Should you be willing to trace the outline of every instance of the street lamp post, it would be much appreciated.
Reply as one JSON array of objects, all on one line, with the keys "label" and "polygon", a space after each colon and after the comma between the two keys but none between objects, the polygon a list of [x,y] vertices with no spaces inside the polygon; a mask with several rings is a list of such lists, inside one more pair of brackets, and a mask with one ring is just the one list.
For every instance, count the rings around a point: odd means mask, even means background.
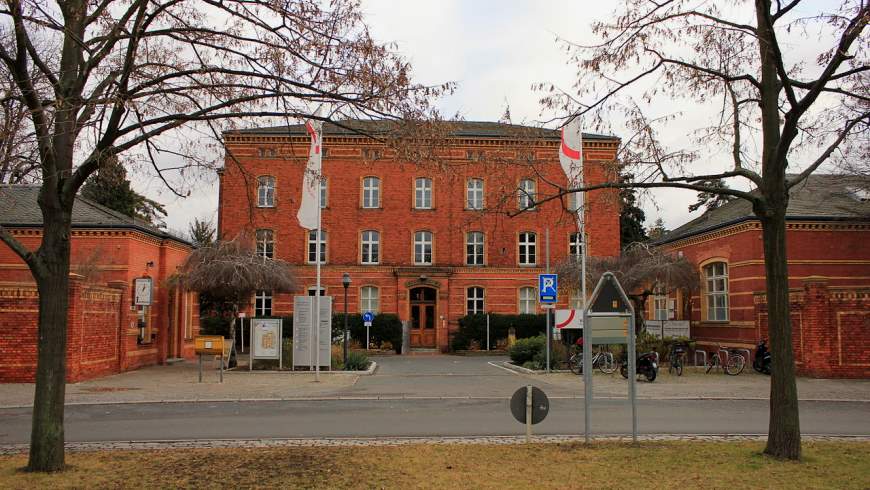
[{"label": "street lamp post", "polygon": [[344,288],[344,325],[343,348],[343,357],[345,370],[347,369],[348,351],[348,291],[351,281],[349,273],[345,272],[342,278],[342,284]]}]

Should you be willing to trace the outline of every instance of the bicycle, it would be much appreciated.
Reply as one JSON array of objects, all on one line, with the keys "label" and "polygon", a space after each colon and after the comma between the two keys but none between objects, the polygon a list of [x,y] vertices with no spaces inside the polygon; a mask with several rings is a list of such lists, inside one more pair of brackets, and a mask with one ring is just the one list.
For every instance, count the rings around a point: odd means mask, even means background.
[{"label": "bicycle", "polygon": [[[706,368],[706,373],[708,373],[715,367],[722,369],[725,374],[734,376],[738,375],[743,371],[746,362],[745,357],[734,349],[727,349],[719,345],[717,350],[710,359]],[[723,363],[720,354],[721,352],[725,352],[726,358]]]},{"label": "bicycle", "polygon": [[677,376],[681,376],[683,372],[683,357],[685,356],[686,352],[685,346],[681,344],[675,344],[671,346],[669,357],[669,374],[676,372]]},{"label": "bicycle", "polygon": [[[616,371],[617,365],[611,352],[600,350],[594,354],[592,360],[592,368],[595,369],[597,367],[603,374],[611,374]],[[583,353],[581,348],[568,359],[569,368],[573,373],[579,375],[583,373]]]}]

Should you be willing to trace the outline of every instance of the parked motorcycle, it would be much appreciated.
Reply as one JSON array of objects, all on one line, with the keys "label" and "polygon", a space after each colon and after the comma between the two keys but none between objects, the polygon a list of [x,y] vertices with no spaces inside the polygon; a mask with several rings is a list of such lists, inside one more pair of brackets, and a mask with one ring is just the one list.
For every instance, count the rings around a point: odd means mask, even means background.
[{"label": "parked motorcycle", "polygon": [[[636,366],[637,373],[644,376],[648,382],[652,382],[656,379],[658,371],[658,363],[656,362],[657,356],[655,352],[648,352],[639,355],[637,359]],[[628,377],[628,365],[627,358],[624,354],[620,369],[620,373],[626,380]]]},{"label": "parked motorcycle", "polygon": [[770,375],[771,373],[772,356],[767,346],[767,341],[763,339],[758,342],[753,363],[753,367],[757,372]]}]

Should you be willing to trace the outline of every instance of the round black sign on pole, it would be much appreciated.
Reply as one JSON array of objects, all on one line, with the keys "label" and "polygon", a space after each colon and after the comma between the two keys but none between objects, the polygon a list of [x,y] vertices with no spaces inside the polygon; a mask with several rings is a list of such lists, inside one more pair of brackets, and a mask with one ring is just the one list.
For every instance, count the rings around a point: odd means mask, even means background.
[{"label": "round black sign on pole", "polygon": [[[549,400],[545,393],[540,389],[536,387],[532,387],[532,409],[531,424],[538,424],[546,418],[549,410]],[[516,391],[511,398],[510,405],[511,413],[518,422],[526,424],[526,407],[527,387],[523,386]]]}]

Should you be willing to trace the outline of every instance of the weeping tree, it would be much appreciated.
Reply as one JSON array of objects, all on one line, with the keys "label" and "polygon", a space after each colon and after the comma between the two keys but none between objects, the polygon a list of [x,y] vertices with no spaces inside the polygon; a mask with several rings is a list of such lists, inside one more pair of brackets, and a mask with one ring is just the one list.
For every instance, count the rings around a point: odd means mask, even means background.
[{"label": "weeping tree", "polygon": [[356,0],[317,1],[232,0],[6,0],[0,8],[0,80],[9,80],[2,99],[25,111],[7,117],[24,128],[2,128],[0,138],[7,149],[10,135],[23,135],[32,146],[36,166],[32,178],[41,184],[38,201],[44,227],[39,248],[31,249],[0,226],[0,239],[28,265],[39,291],[37,366],[28,469],[35,471],[58,471],[64,467],[64,412],[71,221],[73,202],[83,183],[109,160],[125,154],[124,165],[135,163],[162,181],[170,191],[183,198],[195,184],[193,168],[210,168],[223,163],[222,131],[245,125],[288,124],[313,115],[317,106],[327,106],[320,119],[366,118],[423,121],[433,115],[429,101],[448,87],[413,84],[410,66],[391,46],[372,39]]},{"label": "weeping tree", "polygon": [[[677,290],[697,291],[699,284],[697,269],[692,263],[683,257],[643,243],[635,242],[624,249],[618,257],[588,257],[586,272],[587,287],[592,289],[604,272],[612,272],[617,278],[634,304],[635,310],[636,328],[639,333],[643,326],[643,314],[647,297],[654,291],[673,292]],[[578,258],[572,256],[557,264],[555,270],[559,277],[560,282],[570,289],[579,290],[581,286],[581,265]]]},{"label": "weeping tree", "polygon": [[[242,307],[249,304],[254,293],[259,290],[268,290],[280,292],[290,292],[297,288],[291,265],[284,260],[265,258],[258,254],[254,247],[250,245],[249,241],[237,236],[237,239],[220,241],[197,248],[186,260],[179,271],[177,278],[186,288],[208,295],[214,299],[231,305],[235,318]],[[230,326],[230,338],[235,338],[235,322]]]},{"label": "weeping tree", "polygon": [[[582,117],[586,128],[624,135],[619,160],[605,184],[560,190],[559,194],[606,188],[679,188],[705,193],[708,199],[718,195],[749,201],[762,229],[771,352],[776,361],[771,377],[769,426],[766,453],[779,458],[799,459],[801,455],[799,414],[788,293],[788,277],[785,217],[791,190],[818,169],[845,161],[866,159],[870,130],[869,37],[865,33],[870,15],[870,4],[865,0],[811,3],[800,0],[739,0],[724,2],[622,0],[613,15],[590,25],[596,40],[588,45],[564,41],[572,63],[577,65],[576,83],[570,90],[542,83],[544,105],[573,118]],[[680,124],[681,132],[668,141],[662,130]],[[619,182],[618,171],[633,173],[634,182]],[[699,108],[685,114],[674,110],[684,106]]]}]

